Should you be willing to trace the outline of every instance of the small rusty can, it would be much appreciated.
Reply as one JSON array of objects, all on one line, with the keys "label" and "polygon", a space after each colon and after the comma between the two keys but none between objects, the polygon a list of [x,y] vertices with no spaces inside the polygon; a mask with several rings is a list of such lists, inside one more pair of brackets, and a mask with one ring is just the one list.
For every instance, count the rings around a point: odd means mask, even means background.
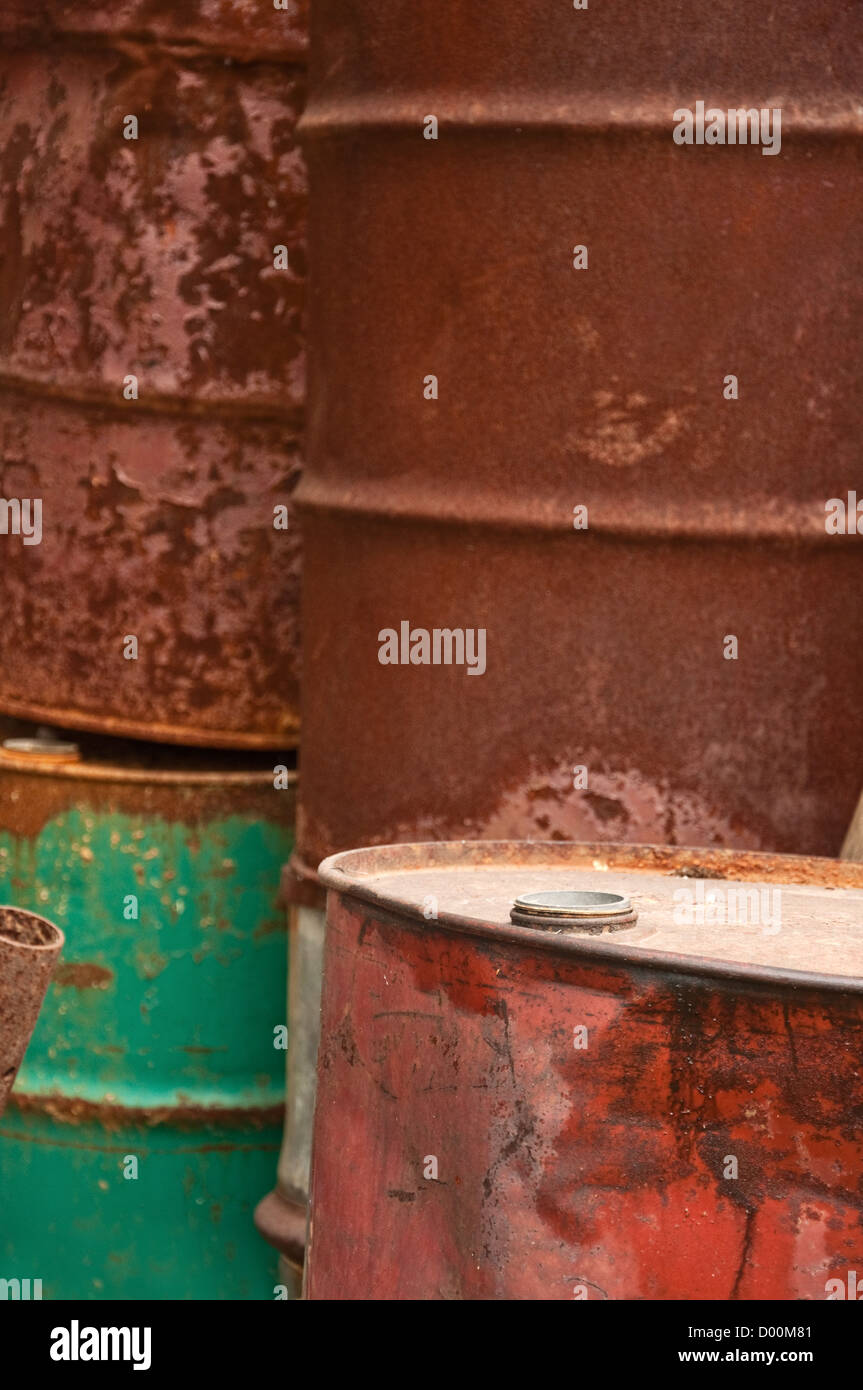
[{"label": "small rusty can", "polygon": [[270,1177],[279,1147],[284,1098],[286,933],[277,902],[280,870],[292,846],[295,776],[262,755],[157,748],[82,737],[77,744],[42,736],[6,740],[0,753],[0,898],[51,916],[63,929],[67,942],[0,1127],[0,1277],[33,1273],[51,1298],[273,1298],[277,1279],[275,1256],[253,1229],[253,1208]]},{"label": "small rusty can", "polygon": [[0,911],[0,1115],[4,1109],[32,1032],[63,942],[63,935],[54,924],[31,912],[12,906],[1,906]]},{"label": "small rusty can", "polygon": [[320,867],[329,895],[305,1297],[312,1299],[483,1299],[818,1300],[836,1296],[863,1262],[863,1152],[858,1138],[863,1092],[863,866],[830,860],[740,852],[595,844],[460,842],[360,850],[335,856]]},{"label": "small rusty can", "polygon": [[182,7],[132,0],[82,9],[56,0],[13,2],[0,15],[0,524],[3,535],[4,621],[0,630],[0,708],[8,715],[108,734],[207,746],[265,748],[295,741],[298,729],[299,539],[291,498],[300,474],[305,374],[301,320],[305,271],[305,173],[293,133],[305,97],[304,7],[266,13],[204,0]]}]

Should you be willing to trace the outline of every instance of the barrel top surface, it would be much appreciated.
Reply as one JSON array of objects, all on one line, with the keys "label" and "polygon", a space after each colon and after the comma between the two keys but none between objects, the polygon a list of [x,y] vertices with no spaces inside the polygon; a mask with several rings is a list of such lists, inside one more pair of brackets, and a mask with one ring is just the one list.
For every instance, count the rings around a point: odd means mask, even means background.
[{"label": "barrel top surface", "polygon": [[[599,956],[688,972],[740,976],[863,991],[863,865],[817,858],[652,846],[455,842],[425,845],[389,846],[334,855],[320,866],[320,877],[327,887],[422,923],[570,955]],[[511,924],[510,913],[516,899],[528,894],[561,892],[616,893],[630,900],[637,913],[636,925],[599,936],[585,935],[565,925],[549,931]]]}]

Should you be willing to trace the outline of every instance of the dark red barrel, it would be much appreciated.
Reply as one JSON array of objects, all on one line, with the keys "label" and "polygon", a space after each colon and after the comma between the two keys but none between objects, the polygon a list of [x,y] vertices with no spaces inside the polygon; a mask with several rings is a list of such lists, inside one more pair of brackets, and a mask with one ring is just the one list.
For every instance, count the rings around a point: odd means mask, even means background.
[{"label": "dark red barrel", "polygon": [[[863,336],[859,77],[863,8],[852,0],[692,7],[691,0],[507,7],[471,0],[451,8],[388,0],[369,7],[319,0],[312,16],[312,98],[300,127],[310,168],[312,267],[309,468],[300,489],[306,562],[304,774],[299,850],[308,869],[329,853],[363,843],[459,836],[641,840],[836,854],[863,778],[858,729],[863,686],[859,649],[859,536],[828,530],[828,503],[858,488]],[[677,143],[701,104],[720,113],[723,135],[754,111],[758,143]],[[484,665],[434,659],[434,632],[485,633]]]},{"label": "dark red barrel", "polygon": [[[200,0],[184,7],[142,1],[87,7],[45,1],[5,7],[0,22],[0,431],[4,616],[0,638],[0,710],[19,717],[158,740],[242,747],[282,744],[298,734],[299,544],[292,494],[299,476],[305,381],[301,312],[305,269],[305,173],[293,132],[305,97],[304,6],[294,3],[288,11]],[[29,536],[8,504],[31,507]],[[34,502],[41,504],[40,533],[32,526]]]},{"label": "dark red barrel", "polygon": [[863,1261],[863,1157],[859,1141],[863,1036],[863,866],[801,857],[628,846],[461,842],[361,850],[337,856],[320,867],[329,894],[306,1282],[308,1299],[625,1299],[816,1300],[844,1297]]}]

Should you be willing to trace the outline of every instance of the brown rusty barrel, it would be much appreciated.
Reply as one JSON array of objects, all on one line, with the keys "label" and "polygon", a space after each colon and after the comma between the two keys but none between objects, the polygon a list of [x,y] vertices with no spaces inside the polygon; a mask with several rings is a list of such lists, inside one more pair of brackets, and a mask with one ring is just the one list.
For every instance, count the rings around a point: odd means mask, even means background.
[{"label": "brown rusty barrel", "polygon": [[77,8],[55,0],[14,3],[0,16],[0,460],[0,519],[5,603],[0,642],[0,710],[69,727],[189,744],[244,747],[280,745],[297,737],[299,541],[291,497],[299,475],[304,393],[302,298],[305,270],[305,175],[294,133],[305,90],[305,7],[299,0],[286,10],[199,0],[185,7],[139,0]]},{"label": "brown rusty barrel", "polygon": [[[842,1298],[863,1260],[863,1161],[858,1135],[863,1093],[863,866],[803,857],[634,846],[459,842],[353,851],[328,860],[320,870],[329,891],[306,1293],[310,1299],[727,1300]],[[608,924],[628,909],[635,922]]]},{"label": "brown rusty barrel", "polygon": [[[310,172],[313,267],[309,468],[300,489],[305,559],[304,788],[298,846],[307,867],[340,848],[409,838],[502,837],[642,840],[836,854],[863,776],[857,732],[861,699],[858,536],[830,531],[828,503],[859,486],[863,265],[859,79],[863,8],[850,0],[692,7],[691,0],[527,7],[468,0],[451,10],[392,0],[363,8],[318,0],[313,13],[311,101],[300,125]],[[676,143],[696,128],[700,102],[716,113],[701,143]]]}]

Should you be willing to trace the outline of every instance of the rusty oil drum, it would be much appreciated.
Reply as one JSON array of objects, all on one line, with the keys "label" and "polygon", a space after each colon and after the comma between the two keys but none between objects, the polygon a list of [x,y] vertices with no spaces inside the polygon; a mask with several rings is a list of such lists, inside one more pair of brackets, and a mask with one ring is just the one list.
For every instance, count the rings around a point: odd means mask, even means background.
[{"label": "rusty oil drum", "polygon": [[[681,1],[499,6],[467,0],[457,10],[392,0],[365,7],[321,0],[312,8],[311,99],[299,126],[310,174],[310,236],[315,247],[309,325],[312,391],[307,468],[297,496],[304,524],[304,782],[297,841],[305,867],[358,844],[464,837],[643,841],[835,855],[863,780],[858,731],[862,692],[859,537],[826,534],[825,502],[858,487],[863,337],[859,77],[863,8],[852,0],[790,0],[778,10],[741,0],[718,6]],[[781,149],[678,146],[673,113],[702,99],[718,108],[781,108]],[[378,663],[379,633],[404,621],[416,629],[486,628],[487,671]],[[588,786],[573,790],[573,767],[587,767]],[[588,269],[574,269],[574,247],[587,247]],[[738,377],[738,399],[724,398],[728,374]],[[738,638],[738,659],[725,659],[727,636]]]},{"label": "rusty oil drum", "polygon": [[253,1228],[253,1208],[270,1181],[278,1153],[284,1104],[286,936],[278,879],[293,842],[295,777],[279,774],[265,754],[163,748],[81,735],[76,743],[43,737],[6,739],[0,752],[0,900],[49,916],[65,932],[65,946],[0,1127],[0,1278],[40,1277],[48,1298],[271,1299],[278,1279],[276,1257]]},{"label": "rusty oil drum", "polygon": [[[863,1159],[858,1133],[863,1094],[863,866],[805,857],[631,846],[461,842],[359,850],[334,857],[320,868],[329,892],[306,1294],[310,1299],[782,1299],[823,1299],[863,1262]],[[585,910],[583,899],[599,895],[617,903]]]},{"label": "rusty oil drum", "polygon": [[[300,472],[305,370],[301,317],[305,266],[305,174],[294,131],[305,95],[305,7],[148,3],[72,6],[57,0],[6,1],[0,21],[0,444],[3,499],[40,499],[41,541],[4,536],[4,619],[0,633],[0,709],[13,716],[144,739],[226,747],[281,747],[298,736],[299,538],[291,498]],[[125,659],[127,636],[138,638],[138,659]]]}]

